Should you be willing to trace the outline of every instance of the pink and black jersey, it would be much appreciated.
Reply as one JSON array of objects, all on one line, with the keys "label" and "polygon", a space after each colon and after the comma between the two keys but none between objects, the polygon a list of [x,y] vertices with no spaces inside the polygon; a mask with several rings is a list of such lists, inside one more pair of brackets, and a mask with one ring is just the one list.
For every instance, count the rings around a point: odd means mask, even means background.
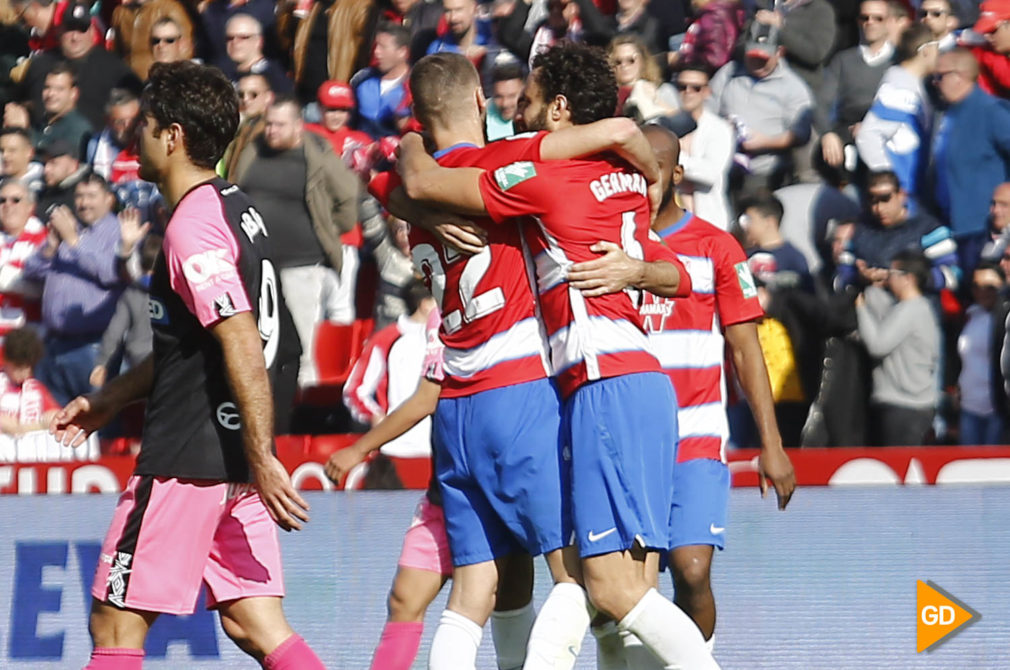
[{"label": "pink and black jersey", "polygon": [[178,204],[167,227],[162,249],[151,280],[149,308],[153,329],[154,382],[147,403],[144,436],[135,474],[239,482],[249,481],[248,466],[243,452],[239,415],[226,380],[223,353],[209,329],[224,319],[249,310],[256,317],[268,370],[273,382],[276,368],[301,354],[297,336],[282,298],[278,276],[270,259],[268,234],[259,213],[245,194],[224,180],[215,179],[192,188]]},{"label": "pink and black jersey", "polygon": [[[414,264],[423,275],[440,307],[442,319],[441,338],[444,345],[442,397],[458,397],[545,378],[548,374],[547,350],[536,315],[536,304],[519,227],[515,221],[498,227],[485,220],[482,226],[488,231],[488,244],[482,252],[472,256],[465,256],[442,246],[433,235],[417,227],[411,229],[410,242]],[[523,135],[492,143],[482,148],[471,145],[456,145],[434,155],[440,164],[447,167],[477,167],[489,169],[519,160],[539,159],[540,144],[545,133]],[[392,180],[385,188],[387,198],[397,181]],[[373,191],[381,201],[383,195],[375,184]]]},{"label": "pink and black jersey", "polygon": [[[630,256],[648,261],[663,260],[680,265],[674,253],[649,236],[649,209],[646,180],[640,174],[615,158],[542,162],[520,161],[484,173],[479,184],[490,217],[497,222],[532,214],[536,222],[523,230],[534,259],[543,320],[548,331],[552,365],[563,395],[568,396],[585,382],[621,375],[661,370],[645,334],[639,312],[640,291],[628,291],[588,298],[568,286],[566,278],[570,265],[600,257],[589,248],[601,240],[620,244]],[[689,290],[689,281],[682,280],[683,290]]]},{"label": "pink and black jersey", "polygon": [[689,297],[672,300],[647,295],[641,310],[653,348],[664,370],[673,383],[677,396],[679,437],[678,462],[700,458],[725,461],[725,446],[729,433],[726,410],[725,346],[722,328],[761,318],[763,314],[744,251],[733,236],[688,212],[681,220],[658,233],[683,262],[691,277],[693,289]]}]

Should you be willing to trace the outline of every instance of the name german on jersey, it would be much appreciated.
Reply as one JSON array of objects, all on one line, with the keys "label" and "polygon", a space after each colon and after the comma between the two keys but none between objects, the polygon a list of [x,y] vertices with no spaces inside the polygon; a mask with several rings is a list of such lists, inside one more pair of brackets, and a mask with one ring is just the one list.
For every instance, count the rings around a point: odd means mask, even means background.
[{"label": "name german on jersey", "polygon": [[615,171],[601,176],[590,183],[590,189],[597,200],[601,202],[614,195],[627,192],[635,192],[645,196],[647,192],[647,185],[645,179],[638,173],[629,173],[621,171]]}]

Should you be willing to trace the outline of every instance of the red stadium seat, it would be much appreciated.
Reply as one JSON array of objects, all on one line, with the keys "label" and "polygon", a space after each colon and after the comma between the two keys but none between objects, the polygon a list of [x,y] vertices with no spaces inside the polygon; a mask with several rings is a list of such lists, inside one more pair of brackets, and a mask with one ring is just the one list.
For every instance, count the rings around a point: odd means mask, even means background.
[{"label": "red stadium seat", "polygon": [[361,434],[341,434],[319,435],[309,437],[307,450],[306,454],[313,459],[323,463],[327,460],[332,453],[349,446],[359,439]]},{"label": "red stadium seat", "polygon": [[336,324],[324,320],[319,324],[316,335],[315,350],[315,355],[318,374],[318,386],[343,384],[349,376],[355,358],[360,349],[360,344],[357,340],[356,333],[356,323],[348,325]]}]

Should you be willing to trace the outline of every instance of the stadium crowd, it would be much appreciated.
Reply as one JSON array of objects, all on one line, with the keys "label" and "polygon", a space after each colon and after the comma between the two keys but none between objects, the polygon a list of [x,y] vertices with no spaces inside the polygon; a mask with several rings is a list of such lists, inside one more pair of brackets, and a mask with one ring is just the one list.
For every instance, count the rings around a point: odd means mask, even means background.
[{"label": "stadium crowd", "polygon": [[[607,48],[620,90],[617,114],[669,129],[681,137],[682,207],[739,237],[765,314],[758,329],[785,446],[827,446],[1005,442],[1010,423],[1004,343],[1010,304],[1010,2],[957,0],[743,0],[494,0],[312,0],[288,1],[162,0],[87,4],[66,0],[0,0],[0,225],[0,324],[5,332],[33,326],[46,344],[35,374],[60,405],[142,359],[150,345],[143,298],[168,213],[156,188],[138,177],[138,99],[152,63],[195,59],[220,67],[239,91],[241,124],[217,171],[253,197],[268,232],[302,349],[298,378],[303,403],[319,388],[341,384],[349,412],[329,430],[374,424],[414,391],[423,350],[417,292],[403,222],[390,215],[367,193],[364,182],[393,163],[401,134],[416,128],[407,74],[425,53],[461,52],[477,67],[489,102],[485,125],[488,139],[508,137],[532,58],[564,39]],[[757,429],[743,400],[731,404],[732,442],[741,447],[758,445]],[[321,430],[310,415],[296,410],[282,432]],[[341,375],[317,365],[333,346],[347,351]],[[376,333],[356,371],[349,366],[372,327]],[[415,347],[387,365],[400,336]],[[196,275],[213,271],[214,257],[187,269]]]}]

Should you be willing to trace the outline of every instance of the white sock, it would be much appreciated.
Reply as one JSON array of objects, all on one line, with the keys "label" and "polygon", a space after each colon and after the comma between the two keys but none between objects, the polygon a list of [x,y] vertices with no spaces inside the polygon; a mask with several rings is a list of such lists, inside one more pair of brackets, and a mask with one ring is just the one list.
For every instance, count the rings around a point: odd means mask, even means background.
[{"label": "white sock", "polygon": [[531,631],[524,670],[572,670],[590,622],[587,593],[579,585],[568,583],[559,583],[554,586],[541,608]]},{"label": "white sock", "polygon": [[618,630],[631,632],[662,661],[662,667],[668,670],[687,668],[691,670],[711,670],[719,667],[706,647],[700,631],[692,619],[678,607],[654,589],[650,589],[627,615],[618,624]]},{"label": "white sock", "polygon": [[513,610],[493,612],[491,620],[491,630],[497,657],[499,670],[520,670],[525,660],[527,646],[536,615],[532,602],[523,607]]},{"label": "white sock", "polygon": [[428,670],[475,670],[477,651],[480,645],[482,634],[482,627],[466,617],[450,610],[444,610],[432,641],[428,664]]},{"label": "white sock", "polygon": [[608,621],[601,625],[592,627],[592,631],[597,643],[597,670],[629,670],[625,659],[624,646],[614,621]]},{"label": "white sock", "polygon": [[710,653],[714,653],[714,633],[709,639],[705,641],[706,648],[707,648]]},{"label": "white sock", "polygon": [[619,636],[628,668],[634,668],[634,670],[664,670],[663,664],[655,654],[646,647],[638,637],[628,631],[620,631]]}]

